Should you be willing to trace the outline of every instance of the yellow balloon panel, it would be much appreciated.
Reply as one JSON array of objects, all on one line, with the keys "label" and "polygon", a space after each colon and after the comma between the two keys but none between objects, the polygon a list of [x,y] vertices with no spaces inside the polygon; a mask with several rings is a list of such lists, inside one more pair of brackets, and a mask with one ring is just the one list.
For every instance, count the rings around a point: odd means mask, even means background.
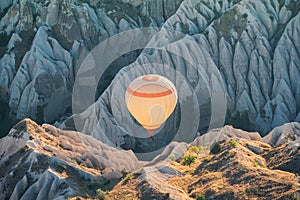
[{"label": "yellow balloon panel", "polygon": [[175,109],[177,101],[177,92],[175,87],[172,82],[164,77],[156,75],[145,75],[147,76],[142,76],[134,80],[129,86],[126,92],[125,98],[127,107],[129,111],[133,116],[150,134],[157,129],[165,122]]}]

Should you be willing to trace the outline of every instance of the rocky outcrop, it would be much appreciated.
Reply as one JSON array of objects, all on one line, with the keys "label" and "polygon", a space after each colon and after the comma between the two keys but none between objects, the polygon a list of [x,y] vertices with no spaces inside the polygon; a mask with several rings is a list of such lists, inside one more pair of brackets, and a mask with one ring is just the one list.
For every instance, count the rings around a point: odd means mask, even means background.
[{"label": "rocky outcrop", "polygon": [[[152,26],[157,26],[163,23],[163,18],[158,17],[149,9],[154,6],[155,2],[150,2],[146,3],[141,1],[118,1],[117,7],[115,1],[93,1],[84,3],[76,0],[67,1],[22,1],[1,1],[0,6],[1,17],[0,19],[1,39],[11,37],[5,48],[0,47],[0,54],[2,57],[0,61],[0,86],[1,102],[9,103],[10,113],[10,117],[20,120],[26,117],[30,117],[40,122],[44,122],[52,123],[59,119],[71,106],[71,97],[72,89],[76,72],[83,58],[95,45],[109,37],[126,30],[136,28]],[[181,1],[178,0],[167,6],[161,5],[160,11],[169,15],[175,12]],[[123,61],[124,65],[132,62],[132,59]],[[136,57],[135,52],[131,55]],[[106,76],[113,76],[110,73]]]},{"label": "rocky outcrop", "polygon": [[77,132],[63,131],[49,125],[38,126],[35,122],[25,119],[16,125],[10,132],[8,136],[0,140],[0,164],[1,168],[0,179],[0,199],[64,199],[71,196],[82,195],[82,190],[90,194],[96,196],[96,190],[102,187],[111,187],[114,181],[119,179],[124,175],[120,172],[132,171],[141,167],[144,163],[138,160],[133,152],[115,149],[89,136]]},{"label": "rocky outcrop", "polygon": [[[70,97],[77,70],[89,51],[100,42],[123,31],[144,27],[164,27],[152,39],[145,50],[140,54],[135,51],[123,60],[112,65],[115,70],[109,70],[99,85],[101,95],[97,102],[84,112],[71,118],[59,127],[68,129],[75,128],[107,143],[127,149],[154,151],[162,148],[173,140],[177,142],[192,142],[198,132],[202,134],[213,128],[222,127],[224,122],[244,129],[257,131],[263,135],[278,126],[291,121],[299,121],[300,112],[299,107],[299,44],[299,1],[235,1],[231,0],[221,1],[159,1],[127,1],[87,1],[83,3],[75,0],[43,2],[37,0],[33,2],[21,1],[12,3],[5,1],[1,2],[1,8],[7,7],[7,11],[1,14],[0,29],[5,31],[11,39],[4,49],[0,49],[3,54],[0,64],[0,87],[1,101],[9,105],[11,115],[19,119],[29,116],[39,121],[54,122],[70,110],[72,103]],[[136,77],[146,73],[156,73],[167,77],[174,82],[179,93],[179,104],[174,113],[156,136],[156,140],[152,143],[145,139],[145,131],[134,123],[125,107],[123,93],[129,83]],[[98,56],[96,64],[102,65],[101,57]],[[26,44],[27,38],[32,38],[32,44]],[[187,140],[185,131],[191,135]],[[48,71],[41,66],[47,65]],[[87,106],[94,102],[93,98]]]},{"label": "rocky outcrop", "polygon": [[[133,173],[114,187],[108,194],[108,199],[116,199],[120,198],[125,194],[127,198],[134,199],[196,199],[248,199],[252,198],[265,199],[277,199],[294,198],[299,196],[299,178],[296,173],[298,173],[299,152],[292,150],[286,145],[279,147],[274,147],[262,142],[239,138],[241,139],[234,139],[236,142],[234,146],[227,141],[220,142],[220,152],[215,154],[208,154],[207,152],[195,153],[191,148],[186,152],[183,157],[194,156],[195,160],[187,166],[183,160],[175,162],[173,161],[159,163],[154,166],[144,168]],[[253,147],[263,150],[263,154],[252,151]]]},{"label": "rocky outcrop", "polygon": [[[38,120],[53,122],[58,117],[60,113],[65,111],[70,104],[71,98],[73,78],[74,73],[72,63],[72,55],[67,51],[54,39],[48,36],[46,27],[40,27],[36,34],[30,51],[26,53],[14,78],[10,86],[10,99],[9,104],[12,113],[16,114],[17,119],[22,119],[26,117],[31,117]],[[38,110],[39,106],[42,109],[40,114]]]},{"label": "rocky outcrop", "polygon": [[[222,5],[216,1],[209,4],[193,1],[184,1],[180,6],[175,14],[170,17],[163,26],[164,30],[160,31],[147,45],[152,51],[144,50],[134,63],[123,68],[115,77],[111,84],[94,105],[81,114],[72,118],[67,122],[74,121],[79,130],[101,140],[109,140],[115,145],[138,150],[140,145],[147,150],[159,149],[165,141],[175,140],[181,142],[180,138],[188,132],[196,136],[197,132],[204,133],[214,127],[220,127],[225,123],[234,125],[249,130],[255,130],[264,135],[273,128],[290,121],[295,121],[299,112],[298,99],[298,92],[299,59],[298,34],[300,15],[296,8],[300,4],[287,1],[284,5],[278,1],[267,1],[263,3],[256,1],[225,1]],[[138,76],[146,73],[155,73],[166,76],[175,84],[179,94],[179,106],[175,109],[174,113],[156,136],[158,138],[154,144],[140,138],[139,134],[145,132],[142,128],[137,127],[127,111],[123,95],[128,84]],[[60,127],[67,128],[72,128],[65,123]],[[176,32],[168,31],[182,31],[186,35],[181,35]],[[193,140],[187,139],[187,143]],[[186,123],[180,120],[185,119]],[[284,17],[282,13],[287,13]]]},{"label": "rocky outcrop", "polygon": [[[141,154],[115,148],[101,142],[90,136],[78,132],[61,130],[46,124],[40,126],[28,118],[16,124],[7,137],[0,139],[0,199],[65,199],[73,197],[88,198],[100,198],[101,191],[109,190],[108,197],[114,199],[133,198],[142,199],[193,199],[199,194],[209,196],[234,198],[237,194],[245,197],[253,195],[261,199],[273,198],[281,190],[280,197],[285,198],[293,197],[299,184],[295,173],[299,173],[299,148],[295,149],[293,145],[299,140],[295,137],[300,134],[297,128],[299,124],[295,123],[287,124],[271,132],[266,138],[271,138],[275,136],[275,132],[288,133],[290,140],[283,143],[279,146],[274,146],[261,142],[261,138],[258,133],[250,133],[227,126],[223,128],[213,130],[197,138],[191,144],[173,142],[154,158],[150,161],[141,161]],[[215,141],[221,145],[221,152],[217,154],[209,154],[210,147]],[[182,159],[188,155],[195,156],[195,163],[190,166],[184,166]],[[258,190],[253,194],[245,189],[252,187]],[[222,189],[214,185],[224,185]],[[237,143],[230,143],[233,139]],[[194,151],[196,146],[199,151]],[[286,180],[283,184],[282,179]]]},{"label": "rocky outcrop", "polygon": [[282,126],[278,127],[273,130],[267,135],[263,138],[262,137],[262,142],[264,142],[270,144],[274,146],[279,146],[285,143],[289,142],[296,145],[297,144],[295,143],[300,141],[300,128],[299,123],[289,123]]}]

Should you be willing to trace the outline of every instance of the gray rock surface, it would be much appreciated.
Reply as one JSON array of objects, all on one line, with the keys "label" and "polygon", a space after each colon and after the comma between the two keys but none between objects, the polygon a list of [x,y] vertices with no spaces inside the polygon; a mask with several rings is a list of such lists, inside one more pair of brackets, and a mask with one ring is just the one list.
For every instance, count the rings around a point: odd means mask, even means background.
[{"label": "gray rock surface", "polygon": [[42,200],[49,199],[65,199],[71,196],[81,195],[82,190],[95,195],[97,189],[106,184],[108,180],[114,180],[122,178],[121,171],[132,171],[141,167],[144,163],[138,160],[132,151],[126,151],[113,148],[91,137],[81,133],[69,131],[62,131],[50,125],[39,126],[34,122],[27,118],[19,123],[12,129],[7,137],[0,139],[0,165],[1,169],[0,176],[0,199],[38,199]]},{"label": "gray rock surface", "polygon": [[[151,51],[143,51],[134,63],[123,68],[115,77],[111,84],[94,105],[75,118],[79,123],[79,130],[103,141],[109,140],[115,146],[125,146],[130,149],[135,148],[140,144],[145,148],[152,150],[154,145],[138,140],[137,135],[143,133],[143,129],[135,126],[126,109],[123,99],[123,94],[128,84],[137,76],[148,73],[156,73],[167,76],[175,85],[178,90],[181,109],[177,108],[160,133],[173,133],[173,135],[156,136],[166,140],[157,139],[156,145],[162,146],[165,141],[175,137],[175,141],[181,142],[185,132],[203,133],[212,128],[221,127],[226,119],[226,112],[230,111],[231,117],[238,116],[234,125],[241,123],[249,130],[255,130],[264,135],[277,126],[288,122],[297,120],[299,115],[298,78],[299,74],[299,33],[299,23],[300,17],[299,10],[293,8],[300,5],[296,2],[286,2],[285,6],[277,2],[243,1],[239,2],[227,1],[221,6],[215,1],[208,4],[198,1],[184,1],[175,13],[162,26],[167,30],[180,31],[188,35],[176,37],[167,31],[160,31],[147,45],[155,50]],[[286,19],[281,19],[279,11],[285,12],[283,9],[287,9]],[[179,121],[179,116],[190,122],[189,126]],[[190,111],[187,106],[196,113],[198,108],[201,112],[199,116]],[[174,69],[182,75],[177,75],[169,69]],[[61,128],[71,128],[65,123]],[[239,117],[246,113],[246,119]],[[196,130],[191,129],[197,126]],[[217,109],[215,105],[220,105]]]},{"label": "gray rock surface", "polygon": [[[163,194],[169,193],[171,198],[190,199],[182,188],[172,185],[166,184],[170,179],[183,176],[183,172],[178,170],[182,165],[174,161],[180,161],[180,157],[188,150],[191,145],[201,145],[205,148],[214,142],[232,139],[238,140],[239,145],[245,143],[244,151],[250,152],[247,148],[254,152],[259,154],[266,150],[270,151],[271,146],[265,143],[260,142],[261,138],[258,133],[252,133],[233,128],[229,126],[219,129],[214,129],[203,135],[196,138],[192,143],[188,144],[183,142],[179,143],[174,142],[170,144],[155,158],[150,162],[140,161],[132,151],[127,151],[111,147],[97,140],[90,136],[78,132],[61,130],[46,124],[40,126],[28,118],[19,123],[10,131],[9,135],[0,140],[0,199],[42,199],[65,199],[76,196],[86,197],[96,197],[96,190],[100,188],[104,190],[110,189],[124,177],[123,181],[134,179],[140,180],[134,189],[148,198],[158,192]],[[285,142],[284,147],[279,149],[289,152],[283,149],[290,148],[299,147],[299,123],[291,123],[275,129],[268,134],[262,141],[267,142],[272,145],[276,144],[281,145],[277,142]],[[289,137],[288,145],[285,141],[278,140],[279,135],[283,137],[284,135]],[[208,155],[208,151],[201,151],[204,157]],[[125,178],[123,173],[134,172]],[[279,156],[274,152],[268,156],[273,155]],[[284,159],[289,160],[286,156]],[[260,166],[264,166],[263,162]]]},{"label": "gray rock surface", "polygon": [[[263,0],[265,1],[244,0],[240,1],[228,0],[220,2],[216,0],[210,1],[191,0],[183,1],[145,1],[120,1],[116,8],[113,1],[87,1],[83,3],[75,0],[69,1],[26,1],[21,0],[13,3],[9,1],[1,1],[1,8],[8,8],[0,21],[0,30],[4,30],[9,35],[15,32],[7,49],[1,50],[0,71],[0,92],[2,101],[9,102],[11,114],[20,119],[30,116],[34,119],[38,117],[47,122],[54,122],[65,113],[72,104],[70,96],[74,82],[75,75],[83,59],[91,49],[105,39],[125,30],[151,26],[162,26],[163,30],[150,41],[148,45],[152,50],[144,50],[138,58],[131,64],[124,62],[126,66],[115,75],[116,72],[106,75],[114,78],[111,84],[102,94],[96,103],[81,114],[73,117],[60,126],[64,128],[72,128],[72,118],[79,121],[79,131],[83,132],[114,146],[142,151],[141,147],[151,150],[157,150],[174,140],[178,142],[185,140],[191,143],[198,132],[202,134],[211,129],[223,126],[226,114],[230,112],[231,117],[236,117],[236,124],[242,124],[243,128],[257,131],[264,135],[274,128],[287,122],[298,121],[300,117],[299,50],[299,28],[300,18],[298,1]],[[136,77],[146,73],[156,73],[167,76],[175,83],[180,95],[180,104],[161,130],[166,134],[158,134],[154,143],[144,140],[145,134],[142,128],[135,125],[124,105],[123,93],[128,83]],[[192,137],[185,139],[185,132],[190,132]],[[178,31],[185,34],[171,34],[170,31]],[[176,75],[172,69],[181,74]],[[48,66],[46,71],[42,66]],[[114,93],[118,89],[119,94]]]},{"label": "gray rock surface", "polygon": [[263,142],[276,146],[283,145],[281,144],[288,142],[292,142],[290,143],[296,146],[300,139],[300,124],[295,122],[294,123],[290,123],[277,127],[269,133],[269,134],[262,138],[262,142]]},{"label": "gray rock surface", "polygon": [[[71,105],[71,99],[70,99],[76,71],[80,64],[83,56],[97,44],[105,39],[118,33],[130,29],[149,26],[151,24],[162,24],[164,19],[157,16],[151,9],[156,5],[154,1],[148,2],[138,1],[120,1],[115,8],[115,1],[88,1],[85,3],[76,0],[50,1],[42,1],[38,0],[32,1],[21,0],[19,1],[0,1],[0,8],[1,13],[0,24],[0,33],[6,35],[11,38],[6,48],[0,49],[0,92],[2,101],[9,104],[11,116],[19,120],[28,117],[41,121],[52,123],[59,119]],[[181,1],[179,0],[171,3],[164,7],[166,3],[161,4],[159,9],[166,15],[170,15],[175,12]],[[39,111],[44,114],[42,116],[36,116]]]}]

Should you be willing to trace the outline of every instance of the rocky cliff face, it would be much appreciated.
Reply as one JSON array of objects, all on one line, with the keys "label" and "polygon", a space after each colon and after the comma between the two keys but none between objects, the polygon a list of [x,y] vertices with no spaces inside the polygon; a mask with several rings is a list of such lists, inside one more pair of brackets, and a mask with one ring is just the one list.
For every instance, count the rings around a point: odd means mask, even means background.
[{"label": "rocky cliff face", "polygon": [[[152,26],[156,27],[161,25],[167,17],[175,12],[181,1],[159,1],[162,5],[156,5],[156,1],[78,1],[25,1],[0,1],[0,28],[1,32],[0,65],[0,101],[9,111],[11,118],[19,120],[25,117],[30,117],[39,121],[54,122],[66,112],[71,106],[71,97],[76,71],[85,55],[98,43],[111,36],[129,29]],[[125,66],[134,60],[130,56],[137,56],[133,53],[123,60]],[[158,6],[157,13],[153,12],[154,5]]]},{"label": "rocky cliff face", "polygon": [[[25,119],[16,125],[5,138],[0,139],[0,199],[76,199],[91,198],[124,199],[194,199],[198,196],[203,195],[210,199],[237,199],[241,198],[278,199],[299,197],[299,160],[300,138],[299,123],[286,124],[272,131],[263,139],[256,133],[250,133],[228,126],[219,129],[215,129],[195,139],[191,144],[183,143],[173,143],[167,146],[164,151],[151,161],[140,161],[132,151],[127,151],[111,147],[85,134],[72,131],[64,131],[47,124],[40,126],[29,119]],[[214,142],[220,143],[220,151],[213,154],[209,152]],[[195,157],[195,162],[188,166],[184,163],[184,159],[187,155]],[[289,139],[284,141],[277,138],[284,138],[288,133]]]},{"label": "rocky cliff face", "polygon": [[27,118],[16,125],[10,132],[8,136],[0,140],[0,162],[1,168],[0,199],[65,199],[66,197],[80,195],[87,195],[96,196],[96,189],[102,187],[111,188],[114,182],[124,176],[120,173],[130,171],[140,168],[143,164],[136,157],[132,151],[125,151],[112,148],[89,136],[75,132],[62,131],[52,126],[48,125],[39,126],[34,122]]},{"label": "rocky cliff face", "polygon": [[[104,82],[99,83],[102,94],[96,103],[81,114],[68,120],[59,127],[74,128],[72,121],[78,121],[76,129],[110,144],[140,151],[142,146],[149,151],[159,149],[173,140],[181,142],[185,131],[204,133],[210,128],[219,127],[226,123],[265,134],[277,126],[292,121],[300,121],[299,48],[299,16],[300,5],[298,1],[245,0],[207,1],[194,0],[180,1],[141,1],[137,0],[111,1],[79,1],[75,0],[57,1],[1,1],[0,26],[1,33],[0,64],[0,81],[1,107],[5,107],[5,117],[9,116],[15,119],[30,117],[39,121],[54,122],[69,112],[72,104],[71,96],[77,71],[87,54],[102,41],[124,31],[145,27],[162,27],[163,30],[155,34],[145,50],[141,54],[137,51],[127,54],[122,62],[118,62],[112,67],[123,70],[112,70],[105,74]],[[136,132],[141,133],[141,129],[135,127],[122,101],[124,89],[137,76],[146,73],[156,73],[167,76],[175,83],[180,95],[180,104],[167,122],[163,131],[166,135],[157,134],[157,142],[153,143],[135,136]],[[100,60],[96,67],[101,69],[105,65]],[[191,136],[189,143],[195,138]],[[106,88],[101,88],[102,83]]]},{"label": "rocky cliff face", "polygon": [[[204,132],[213,127],[220,127],[225,122],[245,129],[258,131],[263,135],[279,125],[292,121],[299,121],[299,98],[298,91],[300,86],[298,81],[299,69],[299,19],[299,2],[291,1],[225,1],[221,4],[217,1],[184,1],[175,13],[163,25],[163,30],[154,36],[147,46],[152,51],[144,50],[135,62],[123,68],[115,77],[110,85],[97,102],[80,115],[72,118],[61,127],[68,129],[74,120],[79,130],[102,140],[107,137],[115,145],[137,150],[141,147],[150,150],[157,149],[164,145],[165,140],[170,141],[174,138],[178,143],[186,132]],[[154,144],[135,136],[144,131],[134,126],[123,100],[124,93],[128,84],[138,76],[148,73],[155,73],[167,76],[175,85],[179,94],[180,107],[176,107],[175,113],[166,123],[162,131],[157,134],[158,141]],[[181,36],[178,32],[185,33]],[[182,122],[183,118],[188,122]],[[99,128],[95,129],[99,123]],[[197,130],[192,130],[195,126]]]}]

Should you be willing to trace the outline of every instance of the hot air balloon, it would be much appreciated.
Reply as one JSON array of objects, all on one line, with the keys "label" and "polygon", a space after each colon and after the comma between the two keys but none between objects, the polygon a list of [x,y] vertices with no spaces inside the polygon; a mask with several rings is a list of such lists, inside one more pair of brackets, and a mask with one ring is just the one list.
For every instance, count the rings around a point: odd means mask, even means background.
[{"label": "hot air balloon", "polygon": [[147,75],[141,76],[132,81],[128,87],[125,95],[125,99],[127,107],[132,116],[145,128],[147,132],[151,135],[167,120],[174,110],[176,106],[177,100],[177,93],[176,89],[174,85],[171,81],[166,78],[162,76],[150,74],[151,75]]}]

